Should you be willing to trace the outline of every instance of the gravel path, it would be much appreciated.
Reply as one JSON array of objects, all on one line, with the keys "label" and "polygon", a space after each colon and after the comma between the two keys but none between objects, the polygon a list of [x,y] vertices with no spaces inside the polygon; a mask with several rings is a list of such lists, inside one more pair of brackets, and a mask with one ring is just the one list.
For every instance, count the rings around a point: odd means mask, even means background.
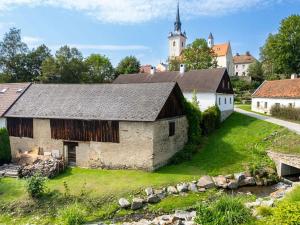
[{"label": "gravel path", "polygon": [[287,128],[288,129],[297,133],[300,135],[300,124],[287,121],[279,119],[278,119],[271,117],[258,114],[257,114],[253,112],[246,111],[239,108],[235,108],[234,110],[239,113],[252,117],[262,120],[279,125]]}]

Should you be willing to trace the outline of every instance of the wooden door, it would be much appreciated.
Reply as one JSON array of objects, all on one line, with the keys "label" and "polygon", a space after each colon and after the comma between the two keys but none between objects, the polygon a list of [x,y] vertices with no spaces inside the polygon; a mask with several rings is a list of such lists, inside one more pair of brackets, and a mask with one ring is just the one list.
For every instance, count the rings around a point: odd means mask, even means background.
[{"label": "wooden door", "polygon": [[68,165],[73,166],[77,165],[76,164],[76,148],[78,145],[78,143],[74,142],[66,142],[64,143],[67,147],[67,149]]}]

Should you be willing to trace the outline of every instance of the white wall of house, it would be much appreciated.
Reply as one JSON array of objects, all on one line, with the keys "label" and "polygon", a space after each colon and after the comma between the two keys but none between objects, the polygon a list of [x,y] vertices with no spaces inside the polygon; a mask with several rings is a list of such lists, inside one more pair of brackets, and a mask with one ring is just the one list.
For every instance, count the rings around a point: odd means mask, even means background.
[{"label": "white wall of house", "polygon": [[[200,109],[202,111],[204,111],[210,107],[215,106],[217,102],[217,104],[220,109],[221,113],[223,111],[229,111],[234,109],[234,98],[233,94],[228,94],[208,93],[197,93],[196,95],[199,103]],[[192,100],[193,93],[184,93],[184,97],[189,101],[193,101]]]},{"label": "white wall of house", "polygon": [[295,107],[300,108],[300,98],[298,99],[291,99],[273,98],[252,98],[252,103],[251,110],[256,112],[270,114],[271,107],[277,104],[279,104],[282,106],[291,106]]},{"label": "white wall of house", "polygon": [[234,74],[237,76],[248,76],[248,69],[251,64],[252,63],[246,63],[244,64],[235,64],[234,69],[235,67],[235,70]]},{"label": "white wall of house", "polygon": [[0,118],[0,128],[2,128],[6,127],[6,119],[4,118]]},{"label": "white wall of house", "polygon": [[228,72],[229,75],[232,76],[234,75],[234,71],[233,58],[231,50],[229,50],[226,56],[221,56],[217,57],[217,64],[219,68],[227,68]]}]

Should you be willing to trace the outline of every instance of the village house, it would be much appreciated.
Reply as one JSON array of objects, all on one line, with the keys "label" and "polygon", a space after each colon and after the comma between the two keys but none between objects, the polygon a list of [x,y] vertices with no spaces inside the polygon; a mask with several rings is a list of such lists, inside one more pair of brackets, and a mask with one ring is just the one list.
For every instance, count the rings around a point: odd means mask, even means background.
[{"label": "village house", "polygon": [[233,60],[234,66],[234,73],[236,76],[243,77],[248,77],[248,70],[250,65],[256,61],[256,59],[247,51],[246,53],[242,55],[238,53],[234,56]]},{"label": "village house", "polygon": [[178,83],[183,93],[185,98],[191,102],[193,94],[195,91],[199,104],[200,110],[204,111],[210,107],[217,105],[220,109],[222,117],[222,120],[226,119],[233,111],[234,107],[234,94],[229,76],[225,68],[208,69],[202,70],[185,71],[184,65],[181,65],[181,71],[169,71],[165,72],[157,73],[153,70],[148,74],[133,74],[121,75],[113,82],[116,84],[141,83],[153,83],[174,82]]},{"label": "village house", "polygon": [[208,47],[212,48],[213,51],[216,56],[217,64],[218,68],[227,68],[228,74],[231,76],[235,75],[234,74],[234,69],[232,51],[230,42],[219,44],[215,44],[214,38],[212,34],[213,33],[210,33],[207,41],[208,45]]},{"label": "village house", "polygon": [[167,83],[139,84],[95,84],[91,85],[77,84],[33,84],[19,99],[5,115],[11,143],[12,157],[15,158],[19,153],[36,149],[41,153],[63,156],[70,165],[76,165],[82,167],[121,168],[131,168],[149,170],[153,170],[165,164],[175,153],[183,148],[188,139],[187,134],[188,125],[183,106],[183,95],[177,83]]},{"label": "village house", "polygon": [[3,117],[5,113],[14,103],[26,90],[30,85],[30,83],[0,83],[0,128],[5,128],[6,126],[6,119]]},{"label": "village house", "polygon": [[252,111],[268,114],[270,114],[271,108],[276,105],[281,106],[291,107],[295,107],[300,108],[300,78],[297,78],[297,75],[292,75],[291,79],[280,80],[266,81],[253,93],[252,98]]}]

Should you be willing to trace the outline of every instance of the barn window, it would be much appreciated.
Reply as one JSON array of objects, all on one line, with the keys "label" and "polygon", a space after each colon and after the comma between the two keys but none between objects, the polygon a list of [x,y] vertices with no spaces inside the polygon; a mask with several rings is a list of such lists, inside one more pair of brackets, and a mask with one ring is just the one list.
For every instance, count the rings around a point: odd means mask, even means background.
[{"label": "barn window", "polygon": [[268,107],[268,103],[266,101],[264,104],[264,108],[267,108]]},{"label": "barn window", "polygon": [[90,121],[80,120],[65,120],[53,119],[50,120],[51,132],[51,139],[57,139],[73,141],[85,141],[104,142],[108,142],[119,143],[119,121],[102,121],[94,120]]},{"label": "barn window", "polygon": [[227,100],[225,96],[224,101],[224,103],[227,104]]},{"label": "barn window", "polygon": [[230,96],[230,104],[232,104],[232,98]]},{"label": "barn window", "polygon": [[169,122],[169,136],[174,136],[175,134],[175,122]]},{"label": "barn window", "polygon": [[257,108],[261,107],[260,106],[260,102],[257,102]]},{"label": "barn window", "polygon": [[24,118],[8,118],[7,121],[7,126],[9,134],[9,136],[18,137],[24,137],[33,138],[33,121],[32,119]]},{"label": "barn window", "polygon": [[221,105],[221,98],[219,96],[219,105]]}]

